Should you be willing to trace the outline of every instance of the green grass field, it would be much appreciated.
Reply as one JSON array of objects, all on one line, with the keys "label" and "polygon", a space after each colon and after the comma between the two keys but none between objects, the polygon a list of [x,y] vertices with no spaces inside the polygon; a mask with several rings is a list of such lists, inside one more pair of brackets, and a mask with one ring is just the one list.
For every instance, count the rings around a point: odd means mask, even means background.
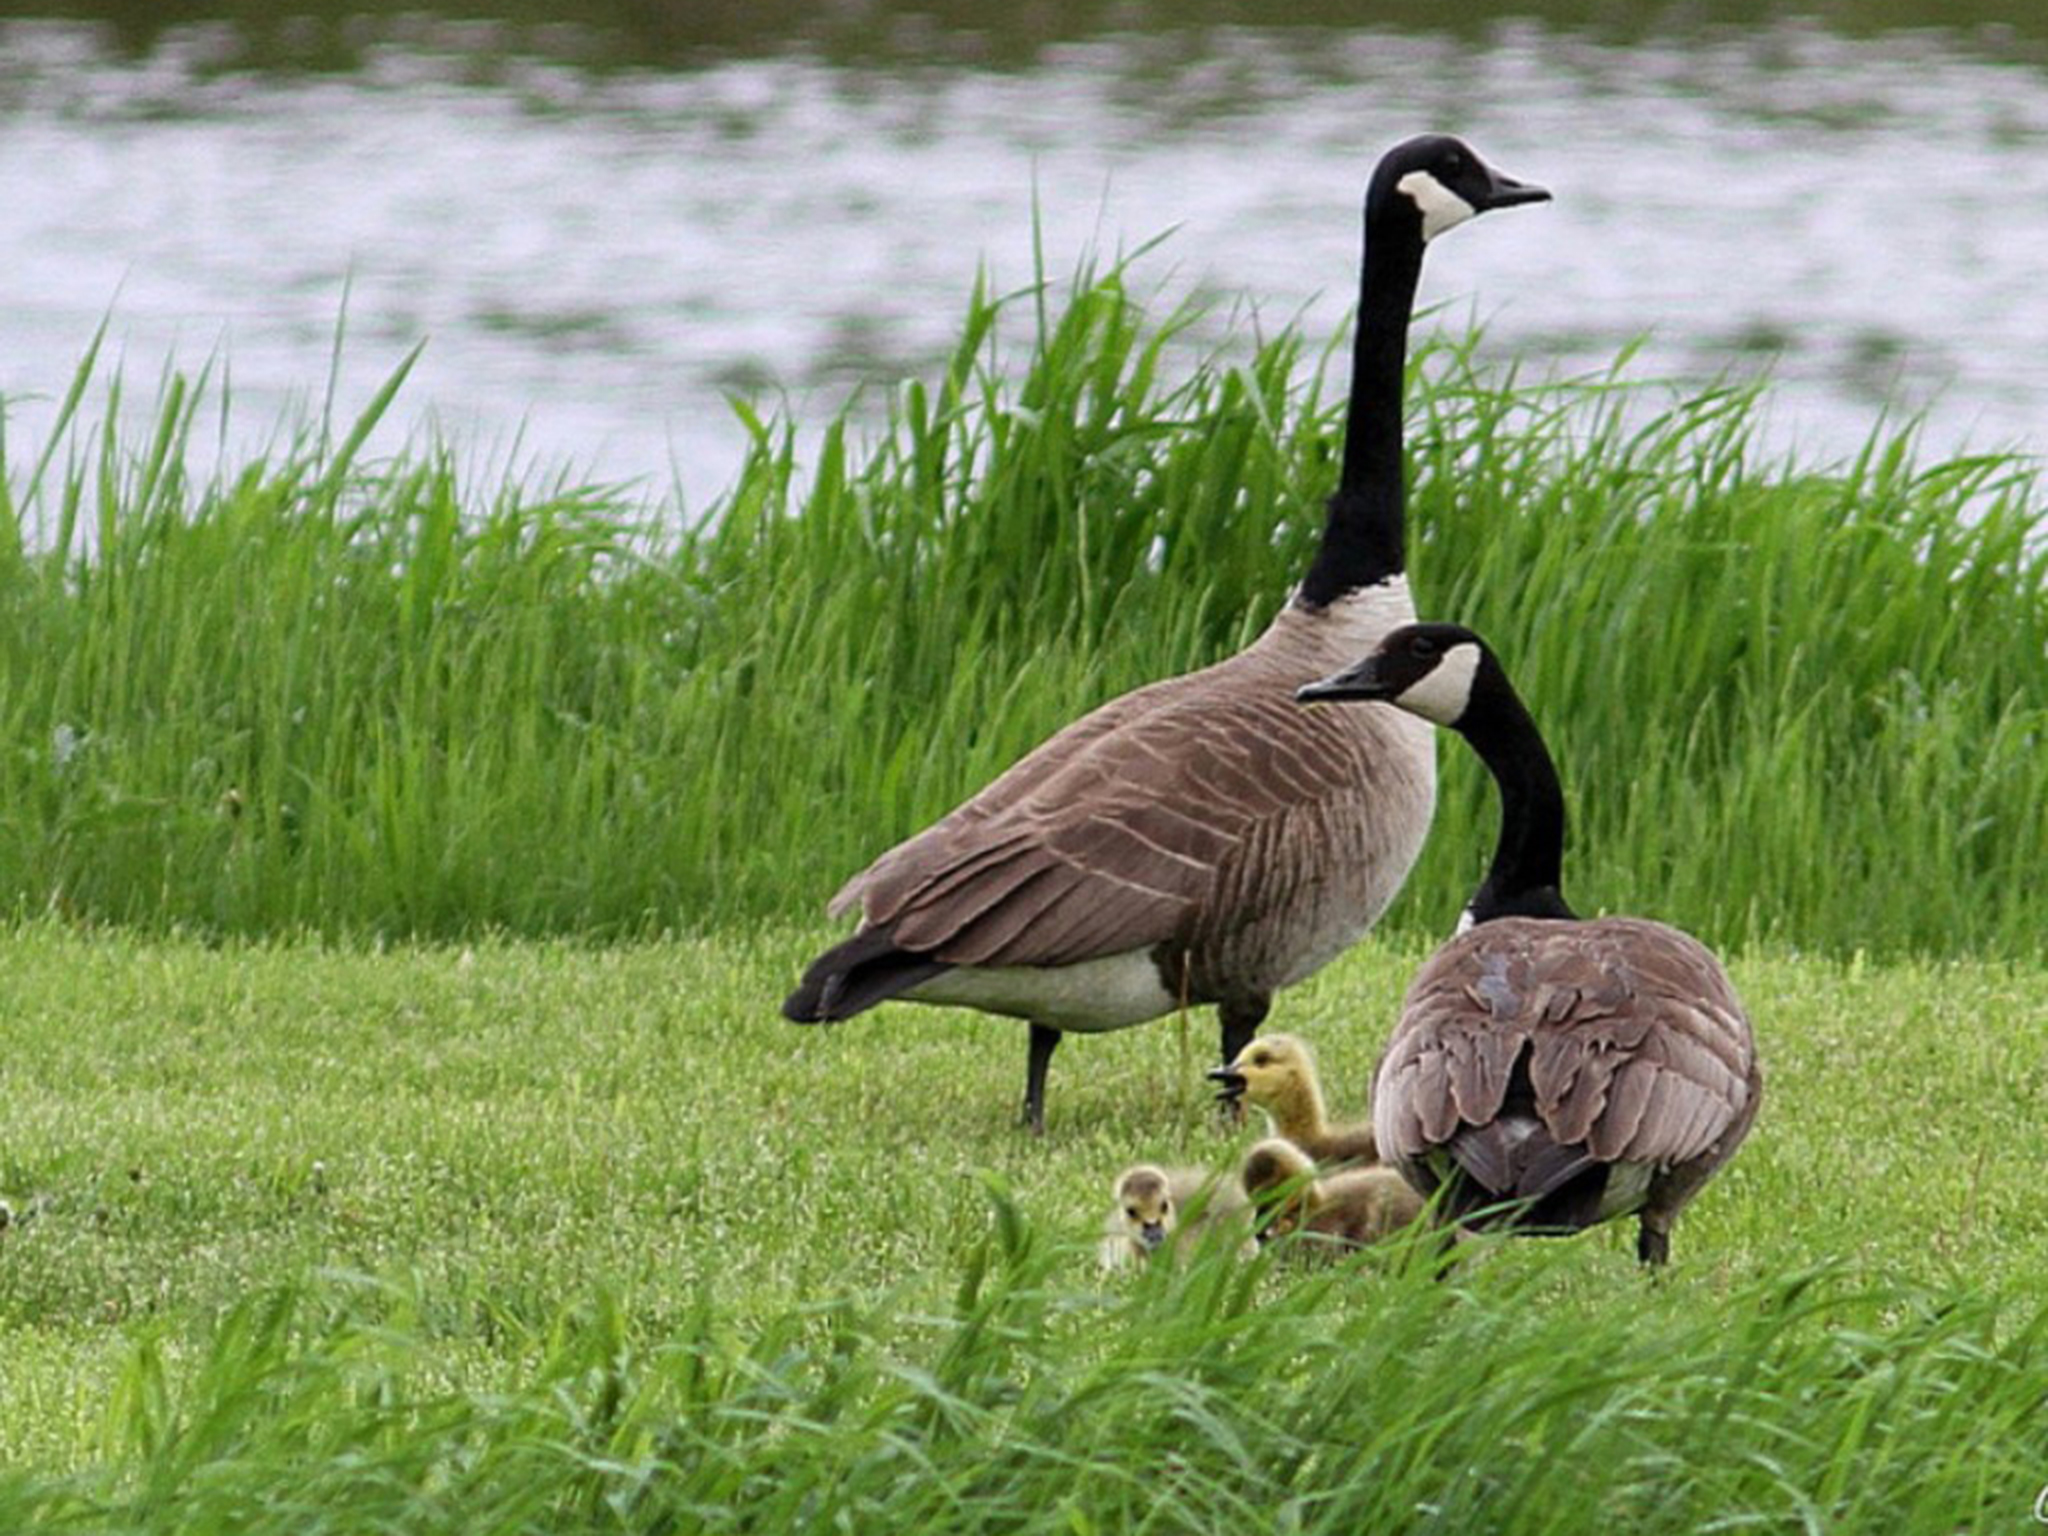
[{"label": "green grass field", "polygon": [[[204,380],[166,382],[155,433],[138,444],[86,422],[89,357],[46,445],[0,442],[0,910],[0,1531],[130,1533],[888,1531],[1948,1532],[2026,1529],[2048,1471],[2047,1141],[2048,549],[2038,477],[2018,459],[1921,464],[1903,435],[1824,471],[1762,454],[1753,393],[1668,397],[1608,379],[1534,385],[1478,370],[1483,338],[1431,348],[1415,370],[1412,545],[1421,610],[1474,623],[1496,642],[1557,747],[1574,818],[1567,883],[1580,906],[1675,919],[1723,947],[1754,1014],[1770,1082],[1751,1141],[1679,1226],[1667,1275],[1639,1274],[1627,1233],[1478,1249],[1447,1283],[1399,1248],[1320,1270],[1229,1255],[1105,1279],[1092,1254],[1112,1175],[1136,1158],[1228,1163],[1256,1130],[1222,1131],[1200,1079],[1216,1045],[1207,1017],[1071,1043],[1054,1064],[1047,1140],[1016,1133],[1021,1026],[899,1006],[832,1032],[785,1025],[775,1004],[826,934],[814,914],[838,880],[1095,700],[1241,645],[1300,572],[1331,477],[1338,405],[1296,336],[1190,359],[1184,315],[1149,317],[1120,273],[970,306],[951,368],[898,390],[873,442],[835,425],[802,467],[788,427],[739,412],[753,457],[710,520],[685,530],[619,489],[465,482],[443,446],[366,458],[388,391],[347,430],[284,430],[270,455],[201,476],[189,447],[227,404]],[[1491,793],[1466,752],[1448,748],[1433,843],[1379,936],[1279,1002],[1273,1021],[1314,1041],[1339,1104],[1355,1110],[1408,976],[1468,892],[1493,836]]]},{"label": "green grass field", "polygon": [[[2048,1466],[2043,1092],[2048,1092],[2048,971],[2002,964],[1886,965],[1756,956],[1734,966],[1768,1056],[1769,1098],[1749,1146],[1680,1225],[1669,1275],[1646,1280],[1622,1231],[1490,1251],[1445,1286],[1389,1260],[1308,1274],[1217,1256],[1180,1275],[1104,1281],[1092,1254],[1112,1175],[1136,1157],[1225,1162],[1252,1134],[1217,1127],[1199,1075],[1213,1046],[1207,1018],[1073,1042],[1054,1067],[1051,1135],[1040,1145],[1013,1129],[1022,1028],[906,1006],[829,1032],[783,1024],[773,1002],[819,933],[790,930],[600,950],[518,944],[366,954],[302,944],[221,948],[31,927],[10,941],[0,1016],[7,1126],[0,1183],[15,1212],[0,1258],[0,1526],[88,1531],[774,1529],[846,1515],[859,1528],[1206,1530],[1225,1519],[1299,1530],[1670,1529],[2019,1530]],[[1317,1043],[1336,1097],[1353,1109],[1417,948],[1370,944],[1282,1000],[1281,1021]]]}]

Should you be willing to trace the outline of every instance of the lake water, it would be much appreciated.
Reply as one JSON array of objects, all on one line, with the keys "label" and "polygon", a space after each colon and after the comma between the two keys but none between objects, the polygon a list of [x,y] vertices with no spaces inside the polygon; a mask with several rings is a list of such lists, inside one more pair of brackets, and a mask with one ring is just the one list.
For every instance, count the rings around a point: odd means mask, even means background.
[{"label": "lake water", "polygon": [[1084,36],[1000,65],[932,56],[831,62],[800,40],[755,53],[624,69],[464,45],[461,29],[365,46],[344,71],[222,67],[219,29],[172,29],[124,51],[100,27],[0,21],[0,389],[8,398],[10,455],[23,461],[103,316],[135,395],[172,359],[189,371],[217,354],[232,379],[231,443],[259,443],[294,405],[318,405],[347,294],[339,404],[352,410],[417,341],[426,353],[373,451],[432,423],[472,462],[564,463],[705,503],[731,473],[741,442],[725,393],[784,397],[801,421],[820,422],[857,388],[879,391],[944,355],[979,268],[1005,289],[1031,278],[1034,234],[1054,274],[1173,231],[1135,270],[1163,301],[1201,289],[1269,328],[1297,319],[1319,340],[1342,324],[1354,292],[1359,196],[1378,151],[1424,128],[1460,131],[1505,170],[1552,187],[1557,202],[1460,229],[1433,251],[1423,294],[1454,323],[1484,319],[1491,353],[1565,372],[1601,367],[1631,339],[1648,338],[1633,374],[1693,380],[1774,365],[1773,438],[1818,458],[1852,451],[1886,407],[1926,411],[1929,450],[2048,445],[2048,69],[1937,31],[1846,38],[1795,25],[1621,44],[1510,21],[1471,35],[1245,27]]}]

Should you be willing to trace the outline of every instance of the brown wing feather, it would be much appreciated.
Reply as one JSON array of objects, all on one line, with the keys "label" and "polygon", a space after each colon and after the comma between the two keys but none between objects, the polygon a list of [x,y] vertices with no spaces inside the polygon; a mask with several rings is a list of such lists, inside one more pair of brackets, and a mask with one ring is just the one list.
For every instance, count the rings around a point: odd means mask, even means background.
[{"label": "brown wing feather", "polygon": [[935,920],[936,940],[926,941],[920,923],[910,919],[895,925],[891,937],[899,946],[924,953],[943,943],[948,961],[958,964],[979,964],[1015,943],[1018,934],[1028,928],[1031,922],[1069,897],[1079,882],[1074,870],[1038,857],[1020,880],[1000,882],[981,882],[945,909],[918,914]]},{"label": "brown wing feather", "polygon": [[1302,712],[1247,653],[1202,672],[1166,681],[1112,701],[1050,740],[949,816],[885,854],[844,888],[834,907],[857,899],[866,926],[888,929],[897,944],[952,964],[1049,967],[1188,939],[1203,907],[1230,888],[1234,912],[1256,911],[1258,901],[1229,884],[1283,821],[1316,815],[1335,787],[1347,794],[1360,777],[1356,711]]},{"label": "brown wing feather", "polygon": [[1159,681],[1113,698],[1050,737],[966,801],[924,831],[889,850],[845,882],[828,903],[828,915],[840,916],[860,905],[868,889],[927,856],[927,842],[950,843],[966,828],[985,824],[1040,789],[1048,779],[1070,765],[1089,744],[1126,726],[1175,696],[1201,672]]},{"label": "brown wing feather", "polygon": [[1611,918],[1580,922],[1505,919],[1480,925],[1441,948],[1417,973],[1378,1076],[1375,1117],[1383,1157],[1413,1159],[1446,1142],[1460,1125],[1485,1126],[1500,1111],[1515,1060],[1526,1046],[1538,1117],[1560,1144],[1585,1144],[1598,1159],[1673,1166],[1700,1157],[1747,1119],[1755,1059],[1748,1023],[1721,966],[1705,948],[1680,931],[1643,919]]}]

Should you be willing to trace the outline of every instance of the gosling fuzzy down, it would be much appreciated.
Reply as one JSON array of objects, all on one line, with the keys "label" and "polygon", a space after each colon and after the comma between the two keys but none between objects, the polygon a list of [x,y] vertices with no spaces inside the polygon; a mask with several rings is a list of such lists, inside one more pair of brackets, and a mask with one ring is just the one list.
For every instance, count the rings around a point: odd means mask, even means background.
[{"label": "gosling fuzzy down", "polygon": [[1379,1162],[1374,1132],[1370,1123],[1330,1125],[1312,1052],[1304,1041],[1290,1034],[1274,1034],[1252,1042],[1229,1064],[1208,1073],[1220,1085],[1218,1098],[1227,1104],[1245,1099],[1267,1113],[1272,1135],[1294,1143],[1319,1165]]},{"label": "gosling fuzzy down", "polygon": [[1163,1167],[1147,1163],[1126,1168],[1114,1182],[1114,1203],[1106,1218],[1100,1258],[1103,1269],[1125,1268],[1147,1260],[1164,1247],[1177,1259],[1187,1258],[1212,1231],[1233,1231],[1241,1249],[1251,1251],[1250,1209],[1240,1189],[1224,1176],[1208,1169]]},{"label": "gosling fuzzy down", "polygon": [[1266,1243],[1301,1231],[1316,1234],[1341,1248],[1360,1248],[1376,1242],[1414,1223],[1421,1216],[1425,1202],[1396,1170],[1384,1167],[1355,1168],[1319,1176],[1316,1164],[1300,1146],[1277,1136],[1255,1144],[1246,1155],[1240,1173],[1240,1185],[1255,1214],[1259,1242]]}]

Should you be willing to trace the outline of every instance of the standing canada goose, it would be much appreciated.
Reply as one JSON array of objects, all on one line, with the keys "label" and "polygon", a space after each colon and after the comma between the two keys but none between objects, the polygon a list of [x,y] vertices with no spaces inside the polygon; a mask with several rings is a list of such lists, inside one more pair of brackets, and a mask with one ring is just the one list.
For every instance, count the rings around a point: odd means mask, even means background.
[{"label": "standing canada goose", "polygon": [[1579,919],[1560,892],[1565,807],[1554,764],[1534,723],[1492,651],[1468,628],[1418,623],[1394,631],[1357,667],[1299,691],[1300,700],[1380,700],[1455,730],[1475,748],[1498,784],[1503,816],[1492,864],[1461,919],[1460,931],[1417,972],[1376,1076],[1374,1121],[1380,1153],[1426,1195],[1449,1181],[1449,1212],[1484,1226],[1487,1207],[1522,1231],[1569,1231],[1639,1212],[1638,1257],[1648,1265],[1664,1264],[1676,1215],[1738,1147],[1756,1114],[1762,1083],[1751,1027],[1720,962],[1691,935],[1644,918]]},{"label": "standing canada goose", "polygon": [[1235,1183],[1208,1170],[1186,1168],[1168,1169],[1152,1164],[1137,1164],[1123,1171],[1114,1182],[1114,1203],[1106,1219],[1100,1258],[1103,1269],[1121,1268],[1148,1259],[1170,1241],[1174,1256],[1186,1258],[1208,1230],[1228,1227],[1237,1233],[1250,1253],[1249,1207]]},{"label": "standing canada goose", "polygon": [[1319,1164],[1378,1161],[1375,1138],[1370,1123],[1330,1125],[1313,1058],[1305,1042],[1289,1034],[1275,1034],[1252,1041],[1232,1062],[1207,1074],[1221,1085],[1219,1097],[1228,1103],[1243,1098],[1267,1112],[1273,1134],[1294,1144]]},{"label": "standing canada goose", "polygon": [[1376,167],[1365,202],[1365,250],[1343,463],[1318,551],[1292,598],[1250,647],[1221,663],[1124,694],[1063,729],[942,820],[883,854],[833,897],[830,912],[860,911],[859,931],[815,959],[782,1007],[796,1023],[843,1021],[888,998],[974,1008],[1030,1022],[1024,1123],[1043,1133],[1045,1070],[1065,1031],[1100,1032],[1137,1024],[1191,1004],[1217,1004],[1223,1061],[1233,1060],[1265,1019],[1273,992],[1308,976],[1359,938],[1393,899],[1419,851],[1435,805],[1434,747],[1427,726],[1392,711],[1298,712],[1288,702],[1292,690],[1355,657],[1415,613],[1405,581],[1402,386],[1409,320],[1426,242],[1479,211],[1545,200],[1549,193],[1494,172],[1458,139],[1431,135],[1398,145]]},{"label": "standing canada goose", "polygon": [[1277,1137],[1257,1143],[1246,1153],[1239,1180],[1254,1213],[1259,1242],[1265,1243],[1304,1229],[1351,1247],[1366,1246],[1417,1220],[1425,1203],[1398,1171],[1385,1167],[1354,1168],[1317,1178],[1317,1163],[1296,1143]]}]

